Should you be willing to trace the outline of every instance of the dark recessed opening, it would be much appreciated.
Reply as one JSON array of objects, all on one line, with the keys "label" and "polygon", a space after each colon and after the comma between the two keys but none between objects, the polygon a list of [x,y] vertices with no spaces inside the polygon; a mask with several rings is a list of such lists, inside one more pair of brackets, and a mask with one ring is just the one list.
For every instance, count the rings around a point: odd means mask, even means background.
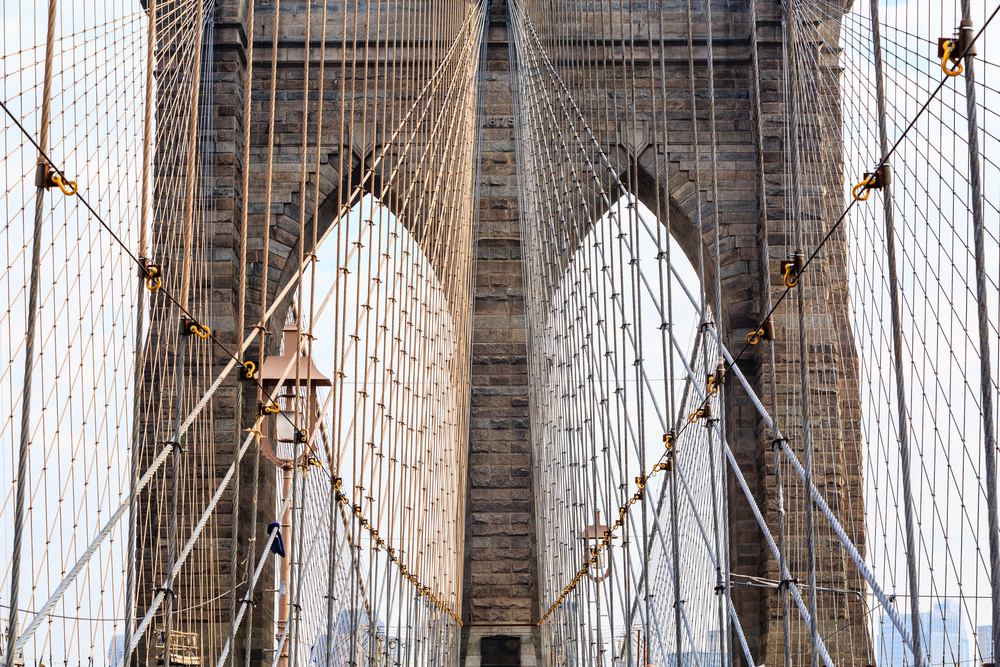
[{"label": "dark recessed opening", "polygon": [[511,636],[494,636],[481,638],[481,667],[499,667],[520,666],[520,638]]}]

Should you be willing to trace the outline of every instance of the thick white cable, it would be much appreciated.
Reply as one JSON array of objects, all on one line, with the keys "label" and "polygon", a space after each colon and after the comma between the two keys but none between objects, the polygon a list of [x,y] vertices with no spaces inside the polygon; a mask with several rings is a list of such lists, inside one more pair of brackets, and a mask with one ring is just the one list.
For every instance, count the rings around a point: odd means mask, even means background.
[{"label": "thick white cable", "polygon": [[110,534],[117,523],[129,508],[133,497],[137,496],[144,488],[171,452],[172,447],[168,446],[163,449],[137,483],[135,489],[118,508],[88,547],[84,553],[63,579],[52,594],[35,615],[32,620],[19,636],[15,646],[15,650],[21,650],[42,624],[49,613],[94,555],[103,541]]},{"label": "thick white cable", "polygon": [[[912,651],[913,646],[912,637],[905,625],[858,551],[816,486],[811,483],[809,491],[847,552],[881,604],[906,645]],[[720,335],[710,323],[706,323],[706,328],[717,342],[722,353],[730,369],[741,384],[767,426],[772,429],[776,439],[798,475],[805,481],[805,471],[795,454],[790,448],[773,420],[726,347]],[[702,316],[699,306],[687,288],[675,267],[671,266],[671,270],[698,314]],[[738,468],[727,444],[727,453],[736,469]],[[758,511],[754,503],[754,512]]]},{"label": "thick white cable", "polygon": [[[134,651],[163,601],[167,591],[173,583],[174,579],[182,567],[212,515],[217,505],[234,474],[236,466],[255,438],[255,433],[248,433],[244,442],[226,473],[223,479],[202,515],[191,536],[182,549],[176,562],[167,575],[166,579],[154,598],[144,617],[133,635],[131,643],[126,649],[126,655],[130,655]],[[259,428],[261,417],[255,422],[254,430]]]}]

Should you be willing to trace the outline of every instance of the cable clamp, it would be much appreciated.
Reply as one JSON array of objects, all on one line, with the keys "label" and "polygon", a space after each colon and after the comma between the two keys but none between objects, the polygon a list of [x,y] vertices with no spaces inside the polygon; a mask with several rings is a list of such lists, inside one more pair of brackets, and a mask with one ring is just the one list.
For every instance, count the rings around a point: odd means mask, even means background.
[{"label": "cable clamp", "polygon": [[162,586],[154,587],[153,592],[158,593],[162,592],[165,596],[168,595],[172,597],[176,597],[176,594],[172,588],[168,586],[166,582]]},{"label": "cable clamp", "polygon": [[185,316],[181,316],[181,335],[189,335],[193,334],[198,336],[199,338],[206,339],[211,335],[211,330],[206,326],[200,324],[192,318]]},{"label": "cable clamp", "polygon": [[665,449],[672,450],[677,436],[675,429],[671,429],[668,433],[664,434],[663,439]]},{"label": "cable clamp", "polygon": [[256,368],[256,364],[252,361],[248,360],[248,361],[243,362],[242,367],[244,371],[241,379],[251,381],[255,379]]},{"label": "cable clamp", "polygon": [[159,290],[162,286],[162,269],[160,265],[152,262],[147,257],[139,256],[138,261],[139,265],[138,276],[145,281],[146,288],[152,291]]},{"label": "cable clamp", "polygon": [[173,451],[178,452],[182,454],[187,452],[187,449],[182,446],[180,442],[174,441],[161,441],[160,444],[171,447]]},{"label": "cable clamp", "polygon": [[706,404],[688,416],[688,421],[691,423],[696,423],[698,419],[703,418],[710,420],[712,415],[711,406],[708,402]]},{"label": "cable clamp", "polygon": [[784,285],[788,288],[793,288],[797,286],[799,281],[799,277],[805,266],[805,255],[803,250],[800,248],[789,256],[787,260],[781,262],[780,266]]},{"label": "cable clamp", "polygon": [[671,453],[665,461],[657,462],[653,467],[653,472],[672,472],[672,463],[673,457]]},{"label": "cable clamp", "polygon": [[259,411],[262,416],[266,416],[279,413],[281,409],[279,405],[275,402],[265,403],[261,402],[259,405]]},{"label": "cable clamp", "polygon": [[870,195],[870,190],[882,190],[887,185],[891,183],[891,167],[887,164],[882,164],[873,172],[865,172],[863,180],[852,188],[852,194],[855,200],[860,201],[867,201]]},{"label": "cable clamp", "polygon": [[67,196],[72,196],[78,193],[78,187],[76,182],[66,179],[47,162],[41,162],[37,164],[35,182],[36,187],[42,187],[46,189],[57,187]]},{"label": "cable clamp", "polygon": [[778,449],[781,447],[782,443],[786,443],[788,441],[784,437],[780,437],[772,440],[772,449]]},{"label": "cable clamp", "polygon": [[707,393],[712,394],[717,394],[724,379],[725,373],[725,367],[724,363],[720,361],[714,373],[707,375]]},{"label": "cable clamp", "polygon": [[749,345],[756,345],[762,340],[774,340],[774,329],[773,322],[769,316],[757,329],[747,334],[746,340]]},{"label": "cable clamp", "polygon": [[947,76],[954,77],[963,73],[964,69],[961,58],[977,55],[974,39],[973,25],[971,20],[963,20],[956,31],[957,35],[953,37],[942,37],[938,39],[938,48],[937,55],[941,62],[941,69]]}]

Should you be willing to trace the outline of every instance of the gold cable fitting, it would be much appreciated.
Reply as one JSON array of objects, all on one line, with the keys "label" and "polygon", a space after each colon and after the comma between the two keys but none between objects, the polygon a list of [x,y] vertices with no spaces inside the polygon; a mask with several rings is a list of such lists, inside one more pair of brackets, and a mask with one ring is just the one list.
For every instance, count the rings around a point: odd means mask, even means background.
[{"label": "gold cable fitting", "polygon": [[146,287],[151,291],[156,291],[162,287],[162,270],[159,264],[154,263],[145,257],[138,257],[139,267],[138,274],[141,279],[144,279]]},{"label": "gold cable fitting", "polygon": [[718,391],[723,381],[725,373],[725,365],[720,361],[714,373],[707,376],[707,392],[710,394],[716,394]]},{"label": "gold cable fitting", "polygon": [[46,162],[39,162],[36,169],[35,186],[50,189],[58,186],[65,196],[71,196],[76,194],[78,190],[77,183],[63,178],[61,174],[53,169],[51,165]]},{"label": "gold cable fitting", "polygon": [[805,257],[803,249],[799,248],[786,260],[782,261],[780,265],[784,284],[787,288],[794,288],[799,283],[799,276],[804,269],[805,263]]},{"label": "gold cable fitting", "polygon": [[60,188],[64,195],[68,196],[72,196],[76,194],[78,190],[77,184],[75,181],[65,180],[63,178],[58,172],[51,174],[51,181]]},{"label": "gold cable fitting", "polygon": [[711,406],[708,402],[706,404],[694,412],[690,414],[688,418],[689,422],[694,423],[700,418],[711,419],[712,415]]},{"label": "gold cable fitting", "polygon": [[748,334],[746,338],[748,344],[755,345],[761,340],[774,340],[774,326],[772,321],[769,316],[755,331]]},{"label": "gold cable fitting", "polygon": [[663,435],[663,440],[665,448],[669,450],[673,449],[673,445],[676,439],[676,431],[672,428],[668,433]]},{"label": "gold cable fitting", "polygon": [[635,478],[637,486],[640,490],[644,488],[647,480],[647,478],[644,474],[638,476]]},{"label": "gold cable fitting", "polygon": [[265,416],[276,414],[280,411],[280,407],[277,403],[271,402],[273,403],[260,403],[260,415]]},{"label": "gold cable fitting", "polygon": [[668,457],[665,461],[659,462],[655,464],[653,468],[654,472],[670,472],[672,469],[672,457]]},{"label": "gold cable fitting", "polygon": [[194,334],[201,338],[206,339],[211,335],[211,330],[206,326],[200,324],[192,318],[183,316],[181,318],[181,335],[189,335]]},{"label": "gold cable fitting", "polygon": [[875,172],[865,172],[863,180],[852,188],[852,194],[856,201],[867,201],[870,195],[871,190],[883,190],[891,181],[891,167],[887,164],[882,164],[877,168]]},{"label": "gold cable fitting", "polygon": [[243,377],[242,379],[247,380],[252,380],[255,378],[256,368],[256,364],[252,361],[248,360],[241,365],[244,370]]},{"label": "gold cable fitting", "polygon": [[756,345],[761,340],[774,340],[774,326],[772,321],[769,316],[756,330],[749,333],[746,337],[747,343],[751,345]]},{"label": "gold cable fitting", "polygon": [[963,73],[964,69],[962,58],[977,55],[974,39],[973,25],[971,20],[963,20],[956,32],[958,36],[953,38],[943,37],[938,39],[938,48],[937,55],[941,62],[941,69],[947,76],[954,77]]}]

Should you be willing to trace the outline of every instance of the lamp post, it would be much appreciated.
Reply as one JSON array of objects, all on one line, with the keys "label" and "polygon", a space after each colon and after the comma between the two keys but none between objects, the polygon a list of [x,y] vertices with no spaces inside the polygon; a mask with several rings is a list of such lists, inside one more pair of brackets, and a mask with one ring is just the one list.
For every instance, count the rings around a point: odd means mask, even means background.
[{"label": "lamp post", "polygon": [[[293,471],[296,465],[304,469],[315,460],[314,451],[309,443],[318,419],[318,387],[332,385],[331,381],[318,370],[310,358],[298,352],[298,327],[287,324],[283,331],[283,355],[266,357],[259,376],[269,395],[279,384],[282,391],[277,398],[280,411],[274,413],[276,437],[261,439],[261,453],[282,472],[282,493],[279,507],[283,506],[291,492]],[[295,508],[290,507],[281,519],[281,530],[286,542],[286,555],[281,560],[279,570],[279,595],[284,597],[279,601],[276,628],[276,638],[280,639],[287,625],[291,607],[290,562],[293,552],[291,542],[291,515]],[[289,654],[287,640],[279,654],[278,667],[287,667]]]},{"label": "lamp post", "polygon": [[599,572],[603,569],[603,573],[596,575],[592,573],[592,568],[588,568],[586,573],[588,577],[596,583],[604,581],[610,575],[610,566],[608,562],[607,549],[600,549],[600,544],[604,537],[608,527],[600,522],[600,510],[597,510],[597,523],[588,527],[581,533],[581,538],[586,542],[588,549],[592,554],[596,548],[597,559],[596,568]]}]

